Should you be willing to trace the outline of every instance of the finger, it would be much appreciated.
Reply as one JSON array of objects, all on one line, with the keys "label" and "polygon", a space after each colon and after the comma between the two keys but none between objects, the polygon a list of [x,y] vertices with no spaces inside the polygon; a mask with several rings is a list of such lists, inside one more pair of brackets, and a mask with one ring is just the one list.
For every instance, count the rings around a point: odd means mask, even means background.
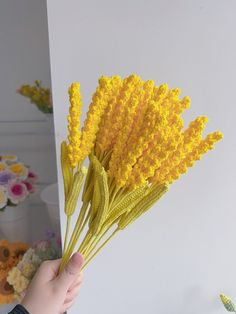
[{"label": "finger", "polygon": [[78,277],[76,279],[71,285],[68,290],[69,293],[71,290],[73,290],[73,288],[77,286],[82,284],[83,280],[83,275],[81,272]]},{"label": "finger", "polygon": [[78,286],[71,291],[66,294],[66,298],[65,299],[64,304],[68,303],[72,301],[78,296],[81,286]]},{"label": "finger", "polygon": [[84,262],[84,259],[82,255],[78,253],[74,253],[65,267],[62,271],[58,276],[57,278],[58,282],[58,286],[63,288],[62,289],[65,291],[67,291],[79,275],[80,272]]},{"label": "finger", "polygon": [[81,286],[82,285],[82,281],[80,282],[79,282],[74,285],[67,290],[67,294],[68,293],[77,288]]},{"label": "finger", "polygon": [[64,314],[70,307],[71,309],[71,307],[74,303],[74,301],[67,303],[63,305],[61,310],[60,314]]},{"label": "finger", "polygon": [[44,282],[48,282],[52,280],[57,276],[59,268],[61,261],[61,259],[56,259],[58,260],[49,260],[42,262],[35,276],[37,279],[37,281]]}]

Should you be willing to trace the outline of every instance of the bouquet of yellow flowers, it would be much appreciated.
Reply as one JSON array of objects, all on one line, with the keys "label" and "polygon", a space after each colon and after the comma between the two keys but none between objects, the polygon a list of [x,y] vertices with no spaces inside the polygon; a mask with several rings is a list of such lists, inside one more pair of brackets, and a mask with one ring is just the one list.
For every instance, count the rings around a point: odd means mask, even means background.
[{"label": "bouquet of yellow flowers", "polygon": [[[68,141],[61,142],[61,166],[64,180],[65,212],[67,219],[67,223],[61,269],[64,267],[72,253],[76,249],[85,256],[85,267],[108,242],[120,231],[124,229],[147,211],[167,192],[169,185],[176,180],[204,154],[214,147],[214,144],[222,138],[222,133],[218,131],[201,138],[207,120],[205,116],[198,117],[184,130],[184,123],[181,113],[191,105],[189,97],[179,98],[180,88],[169,89],[167,84],[156,86],[153,80],[143,81],[138,75],[131,75],[123,80],[118,76],[107,77],[103,76],[99,79],[99,84],[94,94],[82,129],[80,129],[81,103],[80,83],[73,83],[69,89],[70,106],[68,120]],[[69,239],[70,223],[76,208],[82,186],[82,206],[79,212],[72,234]],[[87,170],[83,165],[84,160],[89,156],[89,165]]]}]

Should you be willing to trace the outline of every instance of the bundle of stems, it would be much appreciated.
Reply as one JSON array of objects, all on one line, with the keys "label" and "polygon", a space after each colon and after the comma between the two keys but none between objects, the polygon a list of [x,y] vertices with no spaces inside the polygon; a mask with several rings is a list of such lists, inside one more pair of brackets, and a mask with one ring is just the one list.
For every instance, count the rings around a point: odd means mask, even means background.
[{"label": "bundle of stems", "polygon": [[[62,270],[75,249],[85,256],[85,268],[104,246],[120,231],[124,229],[146,212],[167,192],[169,185],[176,180],[204,154],[214,147],[214,144],[222,138],[222,133],[218,131],[209,134],[203,139],[202,134],[207,120],[206,116],[197,117],[185,130],[181,113],[191,105],[189,97],[179,98],[180,89],[168,89],[167,83],[156,87],[152,80],[144,81],[136,75],[131,75],[123,80],[118,76],[107,77],[103,76],[99,79],[99,84],[94,94],[82,129],[80,129],[81,103],[80,83],[73,83],[69,89],[70,107],[68,119],[68,141],[63,141],[61,145],[61,165],[64,182],[65,210],[67,217],[67,222],[61,268]],[[69,239],[71,221],[72,217],[76,216],[75,211],[81,190],[82,205]],[[89,160],[88,170],[83,165],[84,161],[88,156]]]}]

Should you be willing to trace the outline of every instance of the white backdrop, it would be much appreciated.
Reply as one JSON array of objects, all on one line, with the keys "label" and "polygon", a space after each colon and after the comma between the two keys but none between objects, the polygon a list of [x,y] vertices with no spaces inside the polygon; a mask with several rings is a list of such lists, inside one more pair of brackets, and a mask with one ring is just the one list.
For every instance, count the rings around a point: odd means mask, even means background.
[{"label": "white backdrop", "polygon": [[[167,82],[171,87],[180,86],[184,95],[190,95],[192,99],[192,106],[185,114],[187,123],[197,115],[209,115],[208,131],[219,129],[225,134],[224,141],[217,145],[216,151],[210,153],[187,174],[172,186],[169,192],[148,214],[117,237],[97,258],[86,271],[84,285],[77,303],[70,312],[88,314],[154,313],[177,314],[215,314],[226,313],[217,296],[222,291],[236,298],[236,252],[235,248],[236,234],[235,220],[236,216],[235,185],[236,178],[235,163],[236,158],[235,141],[235,99],[233,95],[235,88],[236,49],[235,34],[236,21],[235,17],[236,1],[207,0],[203,1],[185,0],[174,1],[168,0],[125,0],[114,1],[110,0],[68,0],[64,1],[50,0],[48,4],[48,10],[51,64],[56,127],[57,157],[59,161],[59,147],[61,140],[66,137],[66,117],[68,110],[67,89],[70,83],[75,80],[80,82],[83,95],[83,115],[87,110],[92,93],[95,89],[98,77],[103,74],[108,75],[119,74],[123,76],[134,72],[146,79],[154,79],[156,83]],[[59,171],[62,224],[64,229],[65,219],[63,213],[63,192],[61,175]]]}]

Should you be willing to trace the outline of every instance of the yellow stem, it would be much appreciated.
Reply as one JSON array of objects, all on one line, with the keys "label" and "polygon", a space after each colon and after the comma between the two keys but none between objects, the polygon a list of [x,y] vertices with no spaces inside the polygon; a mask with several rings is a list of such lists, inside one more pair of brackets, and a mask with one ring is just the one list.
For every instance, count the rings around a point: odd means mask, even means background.
[{"label": "yellow stem", "polygon": [[88,204],[83,204],[78,218],[71,237],[69,243],[68,247],[67,247],[66,251],[63,255],[61,263],[60,270],[63,269],[64,266],[68,261],[78,241],[79,237],[81,234],[88,220],[89,216],[89,211],[85,220],[84,219],[85,215],[87,210]]},{"label": "yellow stem", "polygon": [[117,227],[113,232],[107,239],[95,252],[86,262],[82,268],[83,271],[86,267],[92,260],[101,250],[115,235],[119,230]]},{"label": "yellow stem", "polygon": [[82,255],[84,253],[84,249],[86,249],[87,245],[91,239],[92,235],[90,232],[90,230],[88,230],[83,240],[78,249],[78,253],[79,251]]},{"label": "yellow stem", "polygon": [[114,200],[112,203],[112,207],[114,207],[118,204],[116,203],[119,203],[126,194],[125,193],[124,194],[125,188],[120,188],[122,189],[118,189],[120,190],[118,191]]},{"label": "yellow stem", "polygon": [[108,177],[108,183],[109,191],[111,194],[112,187],[114,184],[113,185],[114,178],[112,177]]},{"label": "yellow stem", "polygon": [[78,217],[73,231],[72,235],[70,239],[70,243],[74,241],[73,240],[78,233],[79,233],[81,228],[82,228],[82,224],[83,224],[87,209],[89,204],[87,203],[83,203],[83,204]]},{"label": "yellow stem", "polygon": [[111,208],[114,201],[115,201],[117,193],[118,193],[119,189],[120,188],[116,187],[112,195],[111,196],[110,200],[109,201],[109,208]]},{"label": "yellow stem", "polygon": [[97,157],[100,162],[102,163],[104,156],[104,152],[100,151],[100,153],[98,157]]},{"label": "yellow stem", "polygon": [[109,159],[111,156],[112,150],[109,151],[105,153],[104,151],[104,154],[101,160],[99,159],[104,168],[106,168],[108,165]]},{"label": "yellow stem", "polygon": [[63,251],[63,255],[65,252],[67,247],[68,237],[70,225],[71,219],[71,215],[67,215],[66,231],[65,235],[64,244]]},{"label": "yellow stem", "polygon": [[110,229],[112,227],[107,228],[104,232],[98,234],[98,236],[94,238],[92,242],[85,252],[85,259],[87,260],[91,255],[94,251],[99,243],[104,237]]},{"label": "yellow stem", "polygon": [[83,255],[86,256],[87,254],[87,253],[96,240],[97,238],[97,236],[92,235],[92,237],[90,237],[90,239],[88,243],[87,243],[85,248],[83,250]]},{"label": "yellow stem", "polygon": [[73,248],[75,247],[81,234],[83,231],[87,223],[90,216],[90,210],[84,222],[77,235],[75,239],[74,240]]}]

